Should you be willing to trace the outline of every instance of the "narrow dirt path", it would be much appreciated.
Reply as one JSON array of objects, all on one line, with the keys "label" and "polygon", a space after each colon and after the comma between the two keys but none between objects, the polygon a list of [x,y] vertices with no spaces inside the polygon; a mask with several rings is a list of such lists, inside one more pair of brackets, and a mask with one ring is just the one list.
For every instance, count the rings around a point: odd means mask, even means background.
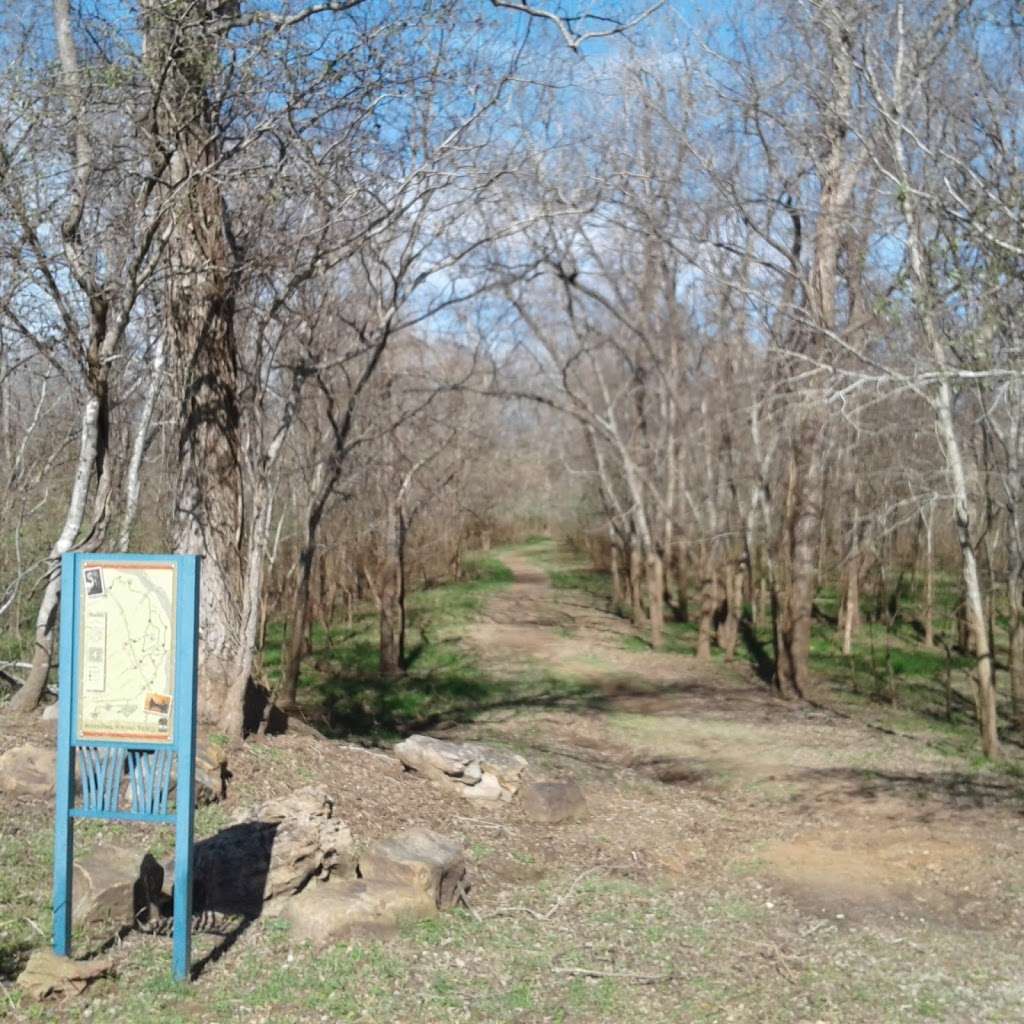
[{"label": "narrow dirt path", "polygon": [[555,589],[528,551],[503,556],[516,581],[493,599],[468,638],[490,673],[511,678],[533,670],[575,681],[591,690],[592,700],[518,711],[492,720],[489,727],[522,745],[563,754],[568,762],[602,764],[611,774],[626,772],[657,781],[678,800],[682,792],[714,806],[715,814],[704,813],[700,855],[695,859],[692,840],[684,857],[666,848],[663,810],[654,811],[654,825],[648,830],[633,808],[631,834],[656,846],[663,864],[715,861],[718,871],[748,869],[807,910],[849,920],[925,919],[946,927],[1006,927],[1011,919],[1024,924],[1020,906],[999,898],[1008,888],[1019,892],[1024,878],[1019,788],[1003,777],[967,771],[963,762],[901,737],[886,735],[842,716],[777,699],[743,669],[626,647],[634,629],[581,592]]}]

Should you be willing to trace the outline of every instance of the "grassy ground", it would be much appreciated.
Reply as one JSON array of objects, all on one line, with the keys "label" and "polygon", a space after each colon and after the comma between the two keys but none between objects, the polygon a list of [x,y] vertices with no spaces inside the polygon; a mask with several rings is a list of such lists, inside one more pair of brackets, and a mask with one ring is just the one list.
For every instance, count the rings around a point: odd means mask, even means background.
[{"label": "grassy ground", "polygon": [[[399,679],[383,679],[378,670],[378,620],[373,607],[363,607],[356,612],[352,626],[339,625],[328,631],[317,625],[313,633],[313,653],[304,661],[298,698],[310,720],[328,736],[384,745],[406,735],[473,721],[478,715],[546,702],[586,701],[589,691],[577,681],[547,672],[543,665],[532,666],[510,678],[499,678],[482,671],[475,653],[463,642],[468,625],[481,615],[487,601],[511,583],[512,575],[497,551],[467,557],[462,580],[411,593],[407,602],[407,672]],[[263,665],[272,685],[278,682],[284,631],[277,623],[269,628]]]},{"label": "grassy ground", "polygon": [[[46,803],[0,798],[0,1003],[15,1021],[325,1024],[331,1021],[470,1022],[881,1024],[1024,1021],[1020,937],[1024,932],[1024,858],[1019,842],[1022,801],[1013,781],[974,764],[953,745],[944,750],[860,724],[877,706],[865,699],[846,717],[772,700],[747,666],[701,665],[680,654],[659,654],[601,609],[604,582],[545,541],[478,559],[469,580],[412,597],[409,677],[386,685],[376,678],[373,616],[316,636],[302,690],[308,707],[339,736],[382,741],[423,726],[507,745],[526,754],[536,772],[576,776],[587,795],[591,814],[582,822],[556,828],[529,823],[516,804],[481,807],[390,769],[378,754],[307,736],[259,738],[233,757],[228,804],[201,809],[197,832],[210,835],[248,803],[314,782],[337,794],[339,810],[361,844],[414,823],[461,837],[468,847],[473,906],[403,930],[389,939],[338,944],[319,951],[295,942],[282,922],[259,918],[188,987],[169,980],[169,940],[135,933],[112,949],[119,976],[66,1005],[27,1006],[10,983],[29,949],[44,942],[48,921],[51,826]],[[137,827],[90,824],[78,831],[81,848],[142,837]],[[541,567],[552,582],[514,577],[508,565]],[[197,959],[224,945],[221,937],[197,937]],[[155,850],[167,850],[166,830],[143,837]],[[689,631],[677,624],[671,642],[684,650]],[[273,672],[280,646],[271,646],[264,659]],[[881,714],[910,713],[877,704]],[[0,729],[0,749],[14,741]]]},{"label": "grassy ground", "polygon": [[[974,659],[942,647],[925,647],[914,612],[915,595],[907,590],[889,620],[874,621],[876,598],[866,594],[862,600],[863,623],[857,633],[850,657],[843,655],[836,629],[826,618],[835,614],[839,601],[834,591],[824,590],[815,602],[827,621],[817,621],[812,628],[811,667],[821,684],[819,696],[833,706],[874,722],[878,726],[929,738],[941,747],[973,759],[977,757],[977,735],[970,675]],[[549,545],[537,548],[536,559],[545,568],[555,589],[585,591],[609,610],[613,604],[609,574],[592,569],[575,554]],[[753,628],[744,626],[735,657],[764,678],[770,670],[771,636],[769,627]],[[691,657],[696,653],[697,623],[673,621],[670,616],[665,628],[665,651]],[[943,578],[936,583],[936,609],[944,624],[950,629],[957,592],[954,580]],[[1021,744],[1011,725],[1006,673],[998,673],[997,682],[1004,687],[1000,703],[1003,735],[1013,752]],[[649,642],[641,635],[626,635],[621,642],[626,649],[637,652],[651,651]],[[717,663],[723,663],[723,651],[713,647],[712,658]],[[1011,758],[1006,770],[1018,772],[1017,760]]]},{"label": "grassy ground", "polygon": [[[427,728],[454,714],[463,715],[468,707],[488,705],[500,697],[493,682],[481,676],[469,651],[458,641],[465,626],[479,614],[487,599],[497,590],[511,582],[511,573],[495,554],[467,557],[463,580],[411,593],[407,603],[407,674],[398,680],[382,680],[378,670],[378,621],[372,607],[358,608],[351,626],[337,625],[326,631],[319,623],[312,633],[313,653],[303,663],[298,696],[313,721],[327,732],[382,743],[419,728]],[[282,623],[270,625],[262,662],[272,686],[279,680],[284,632]]]}]

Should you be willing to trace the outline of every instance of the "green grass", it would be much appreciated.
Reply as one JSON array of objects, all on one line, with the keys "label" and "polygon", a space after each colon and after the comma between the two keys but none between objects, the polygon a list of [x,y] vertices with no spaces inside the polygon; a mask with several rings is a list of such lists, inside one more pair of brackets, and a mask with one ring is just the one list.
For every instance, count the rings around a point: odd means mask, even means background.
[{"label": "green grass", "polygon": [[535,543],[527,553],[532,561],[545,571],[553,587],[558,590],[570,590],[581,591],[609,606],[613,597],[609,573],[592,568],[581,562],[574,554],[550,540],[546,539],[541,543]]},{"label": "green grass", "polygon": [[[495,553],[467,558],[465,579],[410,594],[407,603],[407,670],[399,679],[385,679],[379,674],[377,618],[373,608],[362,608],[350,628],[314,629],[312,654],[304,660],[300,684],[300,702],[328,733],[376,743],[388,742],[414,731],[425,731],[446,723],[469,721],[486,711],[501,707],[567,703],[584,706],[593,697],[588,686],[540,669],[518,673],[514,680],[497,679],[483,671],[471,649],[461,641],[466,627],[474,620],[489,597],[514,580],[511,572]],[[271,625],[263,665],[273,683],[278,679],[284,634],[281,624]]]},{"label": "green grass", "polygon": [[[836,587],[822,587],[814,604],[821,617],[812,628],[810,663],[812,671],[841,706],[858,715],[866,714],[885,727],[916,734],[926,734],[947,752],[969,756],[978,745],[970,678],[974,659],[955,652],[948,656],[942,647],[926,648],[922,642],[922,630],[916,611],[922,598],[923,582],[914,583],[908,577],[901,582],[897,605],[882,608],[876,594],[869,592],[861,594],[862,622],[849,656],[843,655],[834,619],[840,601]],[[603,600],[611,609],[610,574],[587,567],[578,556],[550,542],[529,553],[532,560],[545,569],[555,589],[576,589]],[[772,641],[770,628],[755,629],[748,624],[742,631],[735,658],[765,677],[771,665]],[[953,615],[960,593],[955,576],[937,574],[935,593],[936,633],[954,629]],[[676,622],[666,608],[664,651],[695,657],[698,634],[697,622]],[[645,636],[624,636],[620,642],[623,649],[639,653],[653,650]],[[712,660],[724,661],[724,651],[712,645]],[[1005,700],[1001,709],[1007,722],[1009,711]]]},{"label": "green grass", "polygon": [[39,879],[49,877],[52,863],[52,833],[46,828],[40,831],[19,830],[13,834],[0,834],[0,969],[0,981],[8,981],[20,971],[24,955],[41,943],[40,932],[48,935],[50,924],[50,907],[45,888],[39,889]]},{"label": "green grass", "polygon": [[610,600],[611,596],[610,582],[607,574],[596,570],[572,568],[568,569],[558,569],[552,568],[547,570],[552,586],[556,589],[582,591],[592,596],[606,600]]}]

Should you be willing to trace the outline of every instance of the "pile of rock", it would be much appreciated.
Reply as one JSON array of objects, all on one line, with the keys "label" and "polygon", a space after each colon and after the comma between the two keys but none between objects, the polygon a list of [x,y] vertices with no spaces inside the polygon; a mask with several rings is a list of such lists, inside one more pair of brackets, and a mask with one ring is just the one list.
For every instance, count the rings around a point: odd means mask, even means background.
[{"label": "pile of rock", "polygon": [[[466,899],[469,887],[463,842],[418,827],[374,843],[359,856],[349,827],[335,815],[335,801],[319,787],[308,787],[283,798],[267,801],[238,815],[229,827],[197,843],[193,853],[193,908],[201,923],[217,928],[229,917],[277,916],[289,922],[295,938],[323,944],[354,936],[383,933],[405,922],[432,917]],[[524,757],[475,743],[452,743],[416,734],[394,747],[405,768],[473,801],[517,802],[528,820],[547,825],[579,819],[587,806],[576,782],[530,778]],[[107,937],[133,927],[164,931],[169,926],[173,904],[174,858],[161,863],[149,853],[107,844],[75,862],[73,886],[75,924]],[[43,797],[52,796],[55,762],[52,751],[25,745],[0,757],[0,789]],[[76,991],[92,978],[36,957],[24,977],[33,994]]]},{"label": "pile of rock", "polygon": [[395,745],[394,751],[406,768],[418,772],[452,792],[473,800],[510,801],[518,791],[528,764],[521,756],[474,743],[451,743],[418,733]]},{"label": "pile of rock", "polygon": [[462,843],[423,829],[414,829],[376,843],[359,858],[357,879],[333,873],[324,881],[312,884],[283,906],[281,916],[290,922],[293,936],[325,944],[347,937],[386,932],[403,923],[433,917],[441,910],[454,907],[466,893],[468,882]]},{"label": "pile of rock", "polygon": [[0,758],[0,791],[19,796],[45,798],[54,796],[56,783],[56,751],[52,748],[45,748],[31,744],[24,744],[7,750]]},{"label": "pile of rock", "polygon": [[585,797],[575,781],[534,779],[528,775],[528,762],[519,755],[475,743],[456,743],[416,734],[395,745],[394,751],[408,771],[418,773],[449,791],[472,800],[509,802],[517,798],[527,818],[535,823],[554,824],[579,819],[586,811]]},{"label": "pile of rock", "polygon": [[[380,932],[408,920],[425,918],[456,904],[468,886],[462,843],[419,828],[376,843],[358,858],[349,826],[334,816],[334,802],[324,790],[309,786],[285,798],[269,801],[240,815],[232,825],[195,845],[193,861],[193,911],[203,926],[219,928],[228,917],[279,916],[291,922],[296,938],[325,942],[364,932]],[[92,929],[114,933],[137,925],[147,930],[165,930],[173,907],[174,859],[159,863],[151,854],[106,844],[74,864],[74,920]]]}]

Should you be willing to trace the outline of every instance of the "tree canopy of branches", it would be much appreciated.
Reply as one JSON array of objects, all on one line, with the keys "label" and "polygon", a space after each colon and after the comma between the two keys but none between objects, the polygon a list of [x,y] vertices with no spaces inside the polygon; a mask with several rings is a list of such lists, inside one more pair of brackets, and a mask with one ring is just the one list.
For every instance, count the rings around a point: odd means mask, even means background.
[{"label": "tree canopy of branches", "polygon": [[203,554],[201,715],[238,737],[262,680],[258,657],[268,617],[288,623],[278,704],[295,709],[310,623],[366,599],[379,611],[381,674],[405,670],[404,595],[415,579],[457,573],[464,550],[540,526],[580,536],[612,573],[615,603],[662,646],[668,617],[694,621],[698,658],[768,633],[763,673],[781,697],[813,698],[812,635],[824,589],[838,591],[837,637],[848,655],[860,628],[866,588],[900,587],[905,572],[923,577],[919,627],[924,644],[941,643],[935,581],[956,577],[958,643],[973,659],[974,705],[984,754],[1000,755],[997,629],[1006,636],[1006,683],[1016,729],[1024,728],[1024,390],[1020,346],[1024,55],[1019,10],[1004,0],[781,1],[734,5],[726,17],[685,20],[665,4],[595,4],[584,13],[536,2],[140,0],[136,3],[48,4],[13,3],[0,19],[0,470],[7,484],[0,497],[0,666],[22,711],[37,706],[51,674],[62,553],[145,547]]}]

